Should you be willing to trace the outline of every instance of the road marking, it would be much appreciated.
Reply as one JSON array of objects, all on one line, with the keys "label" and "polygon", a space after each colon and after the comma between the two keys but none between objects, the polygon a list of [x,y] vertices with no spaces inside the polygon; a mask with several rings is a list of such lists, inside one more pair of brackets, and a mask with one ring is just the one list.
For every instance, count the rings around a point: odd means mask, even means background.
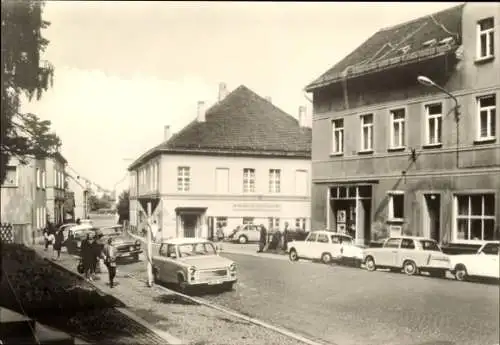
[{"label": "road marking", "polygon": [[[215,304],[211,303],[204,299],[190,296],[174,290],[172,290],[157,284],[153,286],[168,293],[178,295],[184,298],[197,303],[230,315],[243,320],[260,326],[271,330],[306,344],[313,345],[337,345],[331,342],[325,343],[312,340],[305,337],[297,333],[292,332],[286,329],[276,326],[270,324],[260,320],[245,315],[233,310],[225,308]],[[138,278],[132,274],[128,274],[128,276],[134,279],[145,282],[145,280]]]}]

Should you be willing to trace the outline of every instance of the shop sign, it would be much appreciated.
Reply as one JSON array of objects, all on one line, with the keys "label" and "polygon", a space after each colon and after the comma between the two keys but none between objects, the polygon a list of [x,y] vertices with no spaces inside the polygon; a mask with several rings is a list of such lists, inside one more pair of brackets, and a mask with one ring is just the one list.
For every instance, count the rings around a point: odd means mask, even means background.
[{"label": "shop sign", "polygon": [[281,205],[279,204],[267,203],[236,203],[238,204],[233,204],[233,211],[280,211],[281,209]]}]

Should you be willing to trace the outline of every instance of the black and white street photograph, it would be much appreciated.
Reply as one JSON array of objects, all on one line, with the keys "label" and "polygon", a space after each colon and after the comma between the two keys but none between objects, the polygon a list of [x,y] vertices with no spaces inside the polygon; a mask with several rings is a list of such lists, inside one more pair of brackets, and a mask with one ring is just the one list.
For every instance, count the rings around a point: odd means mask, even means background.
[{"label": "black and white street photograph", "polygon": [[2,87],[0,137],[0,345],[500,345],[500,114],[500,6],[499,2],[111,1],[1,0]]}]

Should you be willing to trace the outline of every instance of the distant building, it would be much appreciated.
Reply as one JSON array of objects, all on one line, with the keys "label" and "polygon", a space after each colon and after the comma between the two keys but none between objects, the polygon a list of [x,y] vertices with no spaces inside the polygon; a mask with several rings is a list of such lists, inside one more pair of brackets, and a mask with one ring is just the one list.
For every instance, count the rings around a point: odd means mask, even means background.
[{"label": "distant building", "polygon": [[65,169],[67,162],[65,158],[59,152],[53,158],[47,158],[45,163],[47,172],[47,185],[46,192],[47,208],[49,219],[56,224],[63,222],[65,213],[64,206],[66,196],[65,193],[65,180],[66,174]]},{"label": "distant building", "polygon": [[[410,234],[431,237],[441,242],[476,245],[486,240],[500,239],[500,144],[498,106],[500,95],[500,46],[499,42],[500,4],[493,3],[468,3],[379,31],[307,87],[314,100],[312,159],[312,226],[351,232],[360,243],[393,235]],[[457,132],[452,99],[436,88],[419,84],[417,76],[426,76],[449,91],[459,100],[460,114]]]},{"label": "distant building", "polygon": [[243,85],[226,95],[226,85],[221,83],[219,93],[219,101],[206,111],[204,102],[199,102],[196,120],[171,137],[169,126],[165,126],[165,138],[162,144],[150,150],[135,161],[129,168],[131,176],[130,193],[130,220],[132,225],[140,225],[145,219],[145,215],[137,200],[138,197],[158,197],[161,201],[154,215],[160,225],[164,237],[212,237],[218,227],[232,229],[239,225],[252,223],[263,224],[268,228],[283,228],[286,221],[293,228],[310,229],[310,155],[311,129],[305,125],[305,108],[301,107],[298,121]]},{"label": "distant building", "polygon": [[89,212],[89,202],[88,198],[90,189],[86,182],[67,174],[67,189],[73,193],[74,204],[73,213],[73,220],[82,219],[88,218]]}]

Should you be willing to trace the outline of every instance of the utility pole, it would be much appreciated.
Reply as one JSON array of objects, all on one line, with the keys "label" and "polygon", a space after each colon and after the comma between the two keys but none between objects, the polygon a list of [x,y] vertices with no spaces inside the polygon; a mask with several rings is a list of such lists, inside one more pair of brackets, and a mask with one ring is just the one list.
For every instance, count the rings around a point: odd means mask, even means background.
[{"label": "utility pole", "polygon": [[146,262],[147,268],[147,283],[148,287],[152,287],[153,285],[152,258],[152,233],[151,235],[152,229],[152,207],[151,202],[147,202],[147,217],[148,229],[146,238],[147,246],[147,258]]}]

